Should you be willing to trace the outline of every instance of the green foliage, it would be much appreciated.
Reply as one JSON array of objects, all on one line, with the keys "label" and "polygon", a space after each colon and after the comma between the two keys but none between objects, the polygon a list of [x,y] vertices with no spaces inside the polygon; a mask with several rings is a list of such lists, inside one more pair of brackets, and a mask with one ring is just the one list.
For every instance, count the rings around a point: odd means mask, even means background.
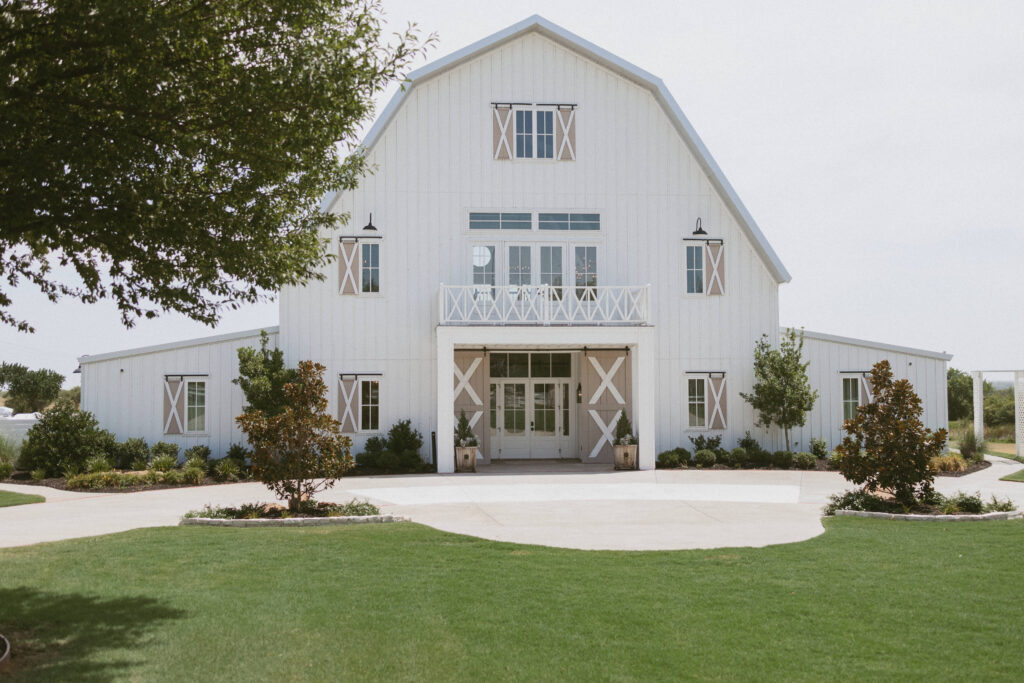
[{"label": "green foliage", "polygon": [[960,456],[956,454],[951,454],[943,456],[937,456],[932,458],[929,463],[929,467],[936,472],[961,472],[966,470],[968,466],[966,461]]},{"label": "green foliage", "polygon": [[892,503],[862,489],[845,491],[844,493],[829,495],[829,501],[823,509],[825,515],[834,515],[837,510],[848,510],[874,512],[893,512],[893,507]]},{"label": "green foliage", "polygon": [[[2,63],[0,211],[5,223],[0,235],[0,270],[7,282],[35,284],[54,302],[65,295],[90,303],[109,296],[120,310],[125,324],[169,310],[208,324],[216,323],[222,309],[265,299],[280,287],[316,278],[328,258],[322,236],[345,220],[319,207],[328,191],[353,189],[368,167],[357,147],[376,98],[424,48],[412,27],[385,39],[380,3],[354,0],[219,0],[215,2],[168,2],[164,0],[92,0],[88,2],[15,2],[0,24]],[[13,317],[11,295],[0,290],[0,321],[27,330],[31,324]],[[80,278],[71,284],[51,272],[54,261],[71,266]]]},{"label": "green foliage", "polygon": [[180,448],[179,450],[178,445],[168,442],[159,441],[150,448],[150,457],[154,460],[161,457],[172,457],[176,465]]},{"label": "green foliage", "polygon": [[708,467],[713,466],[716,462],[716,455],[714,451],[707,449],[703,449],[695,452],[694,456],[694,460],[697,465],[703,467]]},{"label": "green foliage", "polygon": [[48,478],[48,474],[46,469],[41,468],[37,468],[32,470],[30,474],[31,478],[36,481],[40,481]]},{"label": "green foliage", "polygon": [[243,409],[246,412],[259,411],[268,416],[279,415],[284,409],[286,398],[284,386],[297,379],[297,370],[285,367],[282,350],[278,348],[269,349],[269,338],[266,332],[261,330],[260,335],[260,349],[245,347],[239,348],[237,352],[239,363],[239,377],[231,381],[240,387],[245,397],[246,404]]},{"label": "green foliage", "polygon": [[874,401],[860,408],[855,418],[844,423],[844,431],[848,434],[836,450],[841,454],[840,469],[845,478],[854,483],[863,485],[870,492],[881,490],[890,492],[900,504],[911,505],[918,499],[928,495],[932,491],[933,473],[929,465],[931,459],[941,454],[946,440],[946,430],[941,429],[936,432],[925,429],[920,419],[923,410],[920,399],[908,380],[895,381],[888,361],[882,360],[872,368],[870,379]]},{"label": "green foliage", "polygon": [[99,428],[95,417],[89,412],[79,410],[68,402],[60,402],[44,413],[42,418],[28,430],[27,437],[23,445],[19,465],[28,470],[42,470],[48,478],[81,472],[89,459],[98,456],[104,457],[109,455],[115,442],[112,434]]},{"label": "green foliage", "polygon": [[966,372],[950,367],[947,371],[948,418],[950,421],[973,417],[973,382],[971,376]]},{"label": "green foliage", "polygon": [[693,445],[694,451],[705,450],[717,451],[721,448],[722,436],[720,435],[711,437],[704,435],[699,435],[695,436],[690,436],[689,439]]},{"label": "green foliage", "polygon": [[1008,498],[1004,499],[1000,499],[993,495],[989,502],[985,503],[984,512],[1012,512],[1017,510],[1017,506]]},{"label": "green foliage", "polygon": [[183,465],[183,469],[193,468],[202,469],[205,473],[209,462],[198,456],[193,455],[185,458],[185,461]]},{"label": "green foliage", "polygon": [[391,451],[396,453],[415,452],[418,457],[419,452],[423,445],[423,438],[420,432],[411,427],[411,421],[407,419],[398,421],[389,429],[385,443],[385,450]]},{"label": "green foliage", "polygon": [[941,507],[942,514],[981,514],[984,509],[984,504],[979,494],[972,495],[962,492],[958,492],[946,498]]},{"label": "green foliage", "polygon": [[244,478],[248,476],[250,468],[247,462],[251,455],[251,452],[241,444],[231,444],[226,455],[226,459],[233,461],[237,467],[237,476]]},{"label": "green foliage", "polygon": [[836,450],[833,450],[826,462],[826,468],[831,471],[841,471],[842,453]]},{"label": "green foliage", "polygon": [[616,423],[614,445],[632,445],[637,443],[630,420],[624,411],[622,411]]},{"label": "green foliage", "polygon": [[66,486],[71,489],[127,488],[148,485],[148,479],[142,475],[132,473],[112,471],[106,471],[74,475],[66,479]]},{"label": "green foliage", "polygon": [[0,462],[5,463],[9,463],[13,466],[18,460],[20,448],[0,434]]},{"label": "green foliage", "polygon": [[[16,413],[41,412],[58,397],[65,377],[55,371],[46,369],[30,370],[22,364],[3,363],[0,367],[0,389],[6,388],[7,394],[5,404]],[[0,322],[3,322],[4,312],[2,308],[5,304],[2,291],[0,294]],[[2,249],[0,249],[0,264],[3,263]],[[0,245],[4,242],[0,237]]]},{"label": "green foliage", "polygon": [[145,440],[141,438],[130,438],[118,444],[115,453],[115,466],[120,469],[139,470],[143,470],[147,469],[148,465],[150,450]]},{"label": "green foliage", "polygon": [[656,464],[657,468],[667,469],[672,468],[678,468],[680,464],[679,455],[675,450],[669,450],[658,454]]},{"label": "green foliage", "polygon": [[105,455],[96,455],[91,457],[86,461],[84,470],[88,473],[93,473],[106,472],[114,469],[114,463]]},{"label": "green foliage", "polygon": [[692,458],[691,452],[687,449],[681,446],[674,449],[678,456],[680,464],[684,466],[688,466],[691,462]]},{"label": "green foliage", "polygon": [[4,460],[0,460],[0,480],[6,479],[10,477],[14,470],[13,462],[8,461]]},{"label": "green foliage", "polygon": [[167,454],[154,456],[150,462],[150,469],[158,472],[165,473],[175,469],[177,462],[177,457]]},{"label": "green foliage", "polygon": [[297,511],[284,511],[278,506],[259,503],[241,505],[237,507],[218,507],[207,505],[201,509],[187,512],[183,517],[188,518],[223,519],[273,519],[295,517],[328,517],[371,516],[381,514],[378,507],[367,501],[353,500],[345,504],[324,502],[304,501]]},{"label": "green foliage", "polygon": [[181,470],[182,481],[187,484],[192,485],[201,485],[206,475],[206,468],[193,465],[187,465]]},{"label": "green foliage", "polygon": [[296,378],[284,386],[285,409],[277,415],[269,415],[255,409],[235,418],[253,448],[253,473],[280,498],[287,498],[289,510],[297,510],[302,500],[311,500],[317,492],[333,487],[335,481],[355,465],[350,454],[351,440],[341,433],[341,424],[327,412],[327,387],[323,380],[324,366],[310,361],[301,361]]},{"label": "green foliage", "polygon": [[61,389],[58,395],[58,400],[65,400],[70,402],[76,407],[80,408],[81,400],[81,386],[76,386],[66,390]]},{"label": "green foliage", "polygon": [[168,485],[180,485],[183,480],[181,470],[173,469],[162,473],[162,478],[161,483]]},{"label": "green foliage", "polygon": [[765,449],[751,436],[748,430],[743,438],[739,441],[739,447],[743,448],[747,455],[744,465],[754,468],[766,467],[771,464],[771,453]]},{"label": "green foliage", "polygon": [[1015,418],[1015,409],[1012,389],[994,391],[984,396],[984,420],[986,425],[993,425],[991,426],[1013,423]]},{"label": "green foliage", "polygon": [[812,438],[810,451],[816,458],[821,459],[827,458],[829,454],[827,443],[824,439],[816,438]]},{"label": "green foliage", "polygon": [[211,452],[210,448],[205,445],[194,445],[184,451],[183,456],[186,461],[199,461],[205,464],[209,459]]},{"label": "green foliage", "polygon": [[793,465],[798,469],[805,470],[810,470],[815,468],[817,459],[813,453],[807,452],[799,452],[794,455],[792,461]]},{"label": "green foliage", "polygon": [[213,475],[218,481],[225,482],[237,481],[242,470],[241,470],[236,459],[229,457],[217,460],[213,466]]},{"label": "green foliage", "polygon": [[455,445],[461,447],[474,447],[478,445],[478,441],[469,423],[464,410],[460,414],[454,433]]},{"label": "green foliage", "polygon": [[730,454],[730,459],[733,466],[738,467],[745,467],[749,461],[749,455],[746,449],[742,446],[738,446],[732,450]]},{"label": "green foliage", "polygon": [[784,450],[780,450],[773,453],[771,457],[771,463],[773,467],[780,469],[789,469],[793,463],[793,453]]},{"label": "green foliage", "polygon": [[742,397],[758,411],[758,424],[769,428],[773,423],[782,428],[785,436],[786,450],[790,449],[790,429],[805,424],[807,414],[813,407],[819,392],[811,389],[806,370],[809,362],[802,362],[803,333],[798,334],[792,327],[781,339],[779,349],[773,349],[766,334],[755,344],[754,357],[754,367],[755,381],[752,394],[741,393]]},{"label": "green foliage", "polygon": [[390,428],[386,437],[371,437],[367,439],[363,452],[357,457],[360,467],[376,470],[386,473],[414,473],[426,471],[430,466],[421,459],[419,453],[423,443],[422,436],[419,431],[412,428],[410,420],[400,420]]}]

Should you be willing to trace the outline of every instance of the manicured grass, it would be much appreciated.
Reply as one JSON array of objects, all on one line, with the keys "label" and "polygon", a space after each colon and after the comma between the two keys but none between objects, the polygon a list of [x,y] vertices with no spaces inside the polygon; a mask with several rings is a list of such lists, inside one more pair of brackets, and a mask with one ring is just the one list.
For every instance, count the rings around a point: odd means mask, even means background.
[{"label": "manicured grass", "polygon": [[45,497],[37,495],[17,493],[4,490],[0,490],[0,507],[4,507],[34,503],[40,503],[45,501]]},{"label": "manicured grass", "polygon": [[1024,676],[1024,566],[1020,561],[1024,522],[919,523],[843,518],[826,520],[827,533],[808,542],[767,548],[645,553],[575,551],[498,543],[445,533],[414,524],[289,529],[163,528],[0,551],[0,632],[14,638],[17,672],[29,680],[542,680],[678,679],[805,680],[1021,680]]},{"label": "manicured grass", "polygon": [[1008,481],[1020,482],[1024,482],[1024,468],[1013,473],[1007,475],[1001,478],[1001,480]]}]

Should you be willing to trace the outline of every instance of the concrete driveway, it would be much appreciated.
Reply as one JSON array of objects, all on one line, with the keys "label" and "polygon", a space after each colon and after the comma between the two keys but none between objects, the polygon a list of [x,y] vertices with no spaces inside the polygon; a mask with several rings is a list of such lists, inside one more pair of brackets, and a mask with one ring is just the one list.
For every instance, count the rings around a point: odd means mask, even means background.
[{"label": "concrete driveway", "polygon": [[[805,540],[823,532],[819,511],[829,495],[851,487],[836,473],[792,471],[707,471],[687,470],[615,472],[602,468],[558,465],[521,467],[495,466],[475,475],[427,475],[347,478],[319,498],[343,502],[355,497],[369,499],[388,513],[403,515],[438,529],[495,540],[581,549],[653,550],[748,546],[754,547]],[[124,531],[129,529],[177,524],[182,514],[207,504],[222,505],[272,501],[272,495],[260,484],[246,483],[121,494],[98,494],[60,491],[41,487],[0,484],[0,488],[45,495],[47,503],[0,508],[0,548]],[[945,494],[958,490],[1010,498],[1024,508],[1024,483],[1000,482],[998,478],[1023,466],[1001,458],[989,458],[994,466],[966,477],[937,479],[937,488]]]}]

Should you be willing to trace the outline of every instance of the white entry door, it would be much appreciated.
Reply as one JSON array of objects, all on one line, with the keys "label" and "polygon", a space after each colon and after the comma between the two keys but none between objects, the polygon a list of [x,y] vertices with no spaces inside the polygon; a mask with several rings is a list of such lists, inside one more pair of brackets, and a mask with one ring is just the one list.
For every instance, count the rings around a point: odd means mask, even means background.
[{"label": "white entry door", "polygon": [[490,392],[491,406],[492,450],[497,445],[497,450],[492,457],[503,459],[550,459],[573,456],[569,443],[571,432],[569,393],[569,383],[565,381],[529,379],[525,380],[504,380],[492,383]]}]

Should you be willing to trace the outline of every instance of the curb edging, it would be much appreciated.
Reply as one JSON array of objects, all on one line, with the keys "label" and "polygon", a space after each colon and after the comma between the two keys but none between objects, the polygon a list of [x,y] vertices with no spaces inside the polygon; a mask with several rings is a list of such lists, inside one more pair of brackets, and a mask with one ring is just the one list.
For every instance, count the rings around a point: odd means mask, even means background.
[{"label": "curb edging", "polygon": [[208,518],[182,518],[178,525],[182,526],[215,526],[238,527],[295,527],[387,523],[411,521],[406,517],[388,514],[386,515],[325,517],[303,517],[276,519],[230,519]]},{"label": "curb edging", "polygon": [[874,512],[850,510],[835,510],[835,516],[848,516],[907,521],[990,521],[1020,519],[1024,516],[1024,512],[1020,511],[1006,512],[992,512],[983,514],[947,515],[898,514],[894,513]]}]

